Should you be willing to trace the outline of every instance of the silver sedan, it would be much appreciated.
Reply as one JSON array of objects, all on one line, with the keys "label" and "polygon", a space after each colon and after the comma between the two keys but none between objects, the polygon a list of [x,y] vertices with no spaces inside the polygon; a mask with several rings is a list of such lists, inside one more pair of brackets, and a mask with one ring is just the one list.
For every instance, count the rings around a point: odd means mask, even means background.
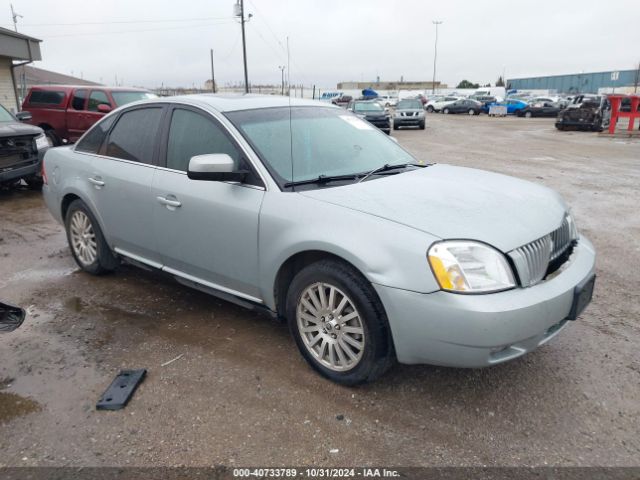
[{"label": "silver sedan", "polygon": [[395,361],[478,368],[514,359],[549,341],[582,313],[593,293],[595,253],[590,241],[580,235],[564,201],[553,191],[532,183],[480,170],[422,163],[368,123],[342,109],[317,102],[276,97],[199,95],[137,102],[113,111],[87,132],[76,145],[51,149],[44,158],[44,199],[53,216],[65,226],[72,255],[83,270],[96,275],[112,272],[122,261],[164,272],[183,284],[286,320],[303,357],[322,375],[348,386],[377,378]]}]

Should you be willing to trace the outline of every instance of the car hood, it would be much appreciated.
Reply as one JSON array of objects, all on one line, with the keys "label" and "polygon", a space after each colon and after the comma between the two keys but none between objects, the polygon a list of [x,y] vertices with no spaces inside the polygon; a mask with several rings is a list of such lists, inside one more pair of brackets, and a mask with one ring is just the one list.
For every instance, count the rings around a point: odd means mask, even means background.
[{"label": "car hood", "polygon": [[0,137],[10,137],[26,135],[38,135],[43,132],[41,128],[19,122],[0,122]]},{"label": "car hood", "polygon": [[567,208],[561,197],[555,192],[543,186],[511,177],[475,169],[438,164],[417,170],[345,186],[299,192],[304,196],[383,218],[420,230],[443,239],[470,239],[485,242],[505,252],[529,243],[551,232],[560,226]]}]

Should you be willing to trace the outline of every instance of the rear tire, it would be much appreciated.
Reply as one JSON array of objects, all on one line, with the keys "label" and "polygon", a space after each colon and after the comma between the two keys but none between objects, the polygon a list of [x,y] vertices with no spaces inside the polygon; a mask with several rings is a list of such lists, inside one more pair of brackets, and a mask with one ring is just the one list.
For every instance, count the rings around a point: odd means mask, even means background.
[{"label": "rear tire", "polygon": [[54,130],[50,129],[48,129],[44,131],[44,132],[51,146],[54,147],[62,145],[62,141],[60,137],[56,134]]},{"label": "rear tire", "polygon": [[470,109],[468,112],[469,116],[472,116],[476,114],[476,113],[474,109]]},{"label": "rear tire", "polygon": [[65,218],[65,227],[70,248],[75,261],[82,270],[94,275],[100,275],[111,272],[118,266],[119,262],[107,244],[96,218],[82,200],[76,199],[69,206]]},{"label": "rear tire", "polygon": [[527,118],[531,118],[532,116],[532,112],[528,111],[526,112],[525,112],[524,116]]},{"label": "rear tire", "polygon": [[426,111],[429,113],[433,113],[434,111],[434,110],[433,106],[430,105],[426,107]]},{"label": "rear tire", "polygon": [[289,328],[302,355],[312,368],[326,378],[343,385],[354,385],[375,380],[379,377],[392,365],[395,358],[384,308],[370,283],[350,266],[334,260],[322,260],[303,268],[293,279],[287,293],[286,312]]}]

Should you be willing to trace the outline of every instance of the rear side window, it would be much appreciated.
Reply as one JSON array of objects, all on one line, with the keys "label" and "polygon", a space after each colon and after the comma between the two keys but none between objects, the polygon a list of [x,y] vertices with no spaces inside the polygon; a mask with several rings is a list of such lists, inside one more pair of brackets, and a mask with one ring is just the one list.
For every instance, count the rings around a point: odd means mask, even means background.
[{"label": "rear side window", "polygon": [[88,108],[89,111],[98,111],[98,105],[103,104],[110,106],[111,105],[107,96],[105,92],[97,90],[91,92],[89,99]]},{"label": "rear side window", "polygon": [[29,101],[30,104],[35,105],[60,105],[65,97],[65,91],[57,91],[37,90],[32,92]]},{"label": "rear side window", "polygon": [[87,90],[83,89],[79,89],[81,90],[76,90],[72,99],[72,108],[75,110],[84,110],[85,101],[87,96]]},{"label": "rear side window", "polygon": [[121,114],[115,126],[109,136],[106,152],[107,156],[149,164],[153,164],[153,154],[157,139],[162,113],[162,107],[154,107],[131,110]]},{"label": "rear side window", "polygon": [[99,152],[108,132],[116,117],[112,116],[96,124],[76,145],[75,150],[81,152],[97,154]]},{"label": "rear side window", "polygon": [[229,155],[235,162],[237,169],[240,153],[221,129],[209,119],[192,111],[181,109],[175,109],[172,116],[167,149],[167,168],[187,172],[191,157],[204,154],[224,153]]}]

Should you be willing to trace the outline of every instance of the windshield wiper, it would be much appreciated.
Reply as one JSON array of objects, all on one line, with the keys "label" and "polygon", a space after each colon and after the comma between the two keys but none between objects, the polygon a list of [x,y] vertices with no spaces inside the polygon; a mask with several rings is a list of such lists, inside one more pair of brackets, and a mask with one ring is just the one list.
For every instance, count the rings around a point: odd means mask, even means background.
[{"label": "windshield wiper", "polygon": [[424,167],[427,165],[416,164],[414,163],[407,163],[403,164],[397,164],[393,165],[389,164],[386,164],[375,169],[367,173],[359,179],[358,183],[362,182],[372,175],[380,173],[407,167],[407,166]]},{"label": "windshield wiper", "polygon": [[335,181],[348,180],[354,180],[358,179],[362,175],[358,174],[350,174],[348,175],[320,175],[317,177],[311,179],[288,182],[284,184],[284,187],[288,187],[301,185],[314,184],[323,184]]}]

